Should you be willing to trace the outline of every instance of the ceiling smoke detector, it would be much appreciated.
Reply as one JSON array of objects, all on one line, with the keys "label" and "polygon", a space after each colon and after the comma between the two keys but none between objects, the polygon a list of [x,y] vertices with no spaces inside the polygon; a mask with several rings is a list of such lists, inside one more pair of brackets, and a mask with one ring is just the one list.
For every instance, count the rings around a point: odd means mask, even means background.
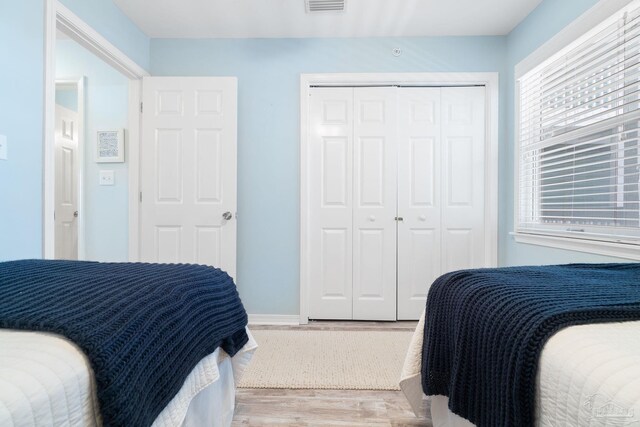
[{"label": "ceiling smoke detector", "polygon": [[345,0],[305,0],[306,10],[307,13],[336,12],[344,12],[345,8]]}]

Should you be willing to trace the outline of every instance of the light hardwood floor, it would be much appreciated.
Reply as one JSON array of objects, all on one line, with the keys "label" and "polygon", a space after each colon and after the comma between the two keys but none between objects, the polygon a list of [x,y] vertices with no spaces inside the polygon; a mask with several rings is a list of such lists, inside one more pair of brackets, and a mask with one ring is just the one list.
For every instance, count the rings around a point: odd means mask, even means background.
[{"label": "light hardwood floor", "polygon": [[[254,389],[238,389],[236,400],[236,409],[232,426],[258,426],[265,425],[298,426],[431,426],[430,419],[416,418],[401,391],[331,390]],[[250,325],[250,329],[319,330],[414,330],[417,322],[353,322],[331,321],[312,321],[308,325],[294,326],[278,326]]]}]

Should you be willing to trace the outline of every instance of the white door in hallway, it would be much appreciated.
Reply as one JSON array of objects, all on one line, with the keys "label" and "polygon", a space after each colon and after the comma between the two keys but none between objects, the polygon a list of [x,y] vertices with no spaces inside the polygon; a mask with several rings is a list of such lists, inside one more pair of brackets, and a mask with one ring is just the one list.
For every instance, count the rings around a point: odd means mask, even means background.
[{"label": "white door in hallway", "polygon": [[354,186],[353,211],[353,320],[396,320],[396,227],[397,205],[397,140],[396,136],[397,90],[392,87],[378,87],[376,88],[354,88],[354,111],[353,172]]},{"label": "white door in hallway", "polygon": [[143,79],[143,105],[140,185],[141,189],[141,260],[147,262],[170,263],[196,263],[219,267],[235,278],[236,273],[237,143],[237,79],[230,77],[149,77]]},{"label": "white door in hallway", "polygon": [[424,309],[429,286],[441,274],[461,269],[484,267],[485,223],[484,181],[485,173],[485,87],[451,87],[447,88],[399,88],[399,163],[398,210],[403,219],[398,225],[398,320],[418,319]]},{"label": "white door in hallway", "polygon": [[56,104],[55,111],[55,224],[55,251],[54,255],[56,259],[65,259],[74,260],[78,259],[78,169],[80,160],[77,155],[79,139],[78,130],[78,113]]}]

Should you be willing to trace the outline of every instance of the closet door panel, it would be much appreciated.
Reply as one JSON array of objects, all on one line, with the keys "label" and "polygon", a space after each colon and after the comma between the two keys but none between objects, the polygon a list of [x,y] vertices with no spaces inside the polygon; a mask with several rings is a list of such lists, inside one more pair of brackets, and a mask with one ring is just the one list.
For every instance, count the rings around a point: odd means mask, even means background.
[{"label": "closet door panel", "polygon": [[[359,286],[357,297],[366,304],[366,299],[373,299],[377,300],[385,297],[385,257],[387,254],[385,250],[385,229],[360,228],[356,236],[358,252],[356,258],[360,264],[356,268],[359,278]],[[355,315],[364,316],[365,313],[360,312]]]},{"label": "closet door panel", "polygon": [[425,307],[427,293],[430,285],[440,275],[441,267],[441,139],[441,88],[398,88],[398,213],[403,219],[398,225],[398,320],[417,320]]},{"label": "closet door panel", "polygon": [[395,88],[355,88],[354,93],[354,191],[353,224],[353,318],[357,320],[396,320],[396,238],[397,180],[396,121],[397,105]]},{"label": "closet door panel", "polygon": [[353,167],[353,88],[323,88],[312,90],[309,117],[309,154],[307,166],[310,175],[309,184],[309,204],[310,219],[309,224],[308,263],[310,267],[309,282],[309,318],[314,319],[352,319],[352,267],[353,235],[352,231]]},{"label": "closet door panel", "polygon": [[442,273],[463,269],[485,267],[484,247],[485,237],[484,223],[485,129],[485,87],[480,87],[442,88],[442,141],[443,187],[442,225],[443,231],[442,258]]}]

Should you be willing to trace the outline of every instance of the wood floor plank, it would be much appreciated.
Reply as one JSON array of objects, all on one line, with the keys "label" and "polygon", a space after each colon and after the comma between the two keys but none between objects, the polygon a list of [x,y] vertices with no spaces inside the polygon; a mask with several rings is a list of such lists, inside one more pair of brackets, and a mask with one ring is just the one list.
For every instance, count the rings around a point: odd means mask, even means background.
[{"label": "wood floor plank", "polygon": [[389,391],[322,390],[248,389],[238,389],[236,411],[233,426],[249,425],[328,426],[431,426],[429,419],[419,419],[415,417],[401,392]]}]

